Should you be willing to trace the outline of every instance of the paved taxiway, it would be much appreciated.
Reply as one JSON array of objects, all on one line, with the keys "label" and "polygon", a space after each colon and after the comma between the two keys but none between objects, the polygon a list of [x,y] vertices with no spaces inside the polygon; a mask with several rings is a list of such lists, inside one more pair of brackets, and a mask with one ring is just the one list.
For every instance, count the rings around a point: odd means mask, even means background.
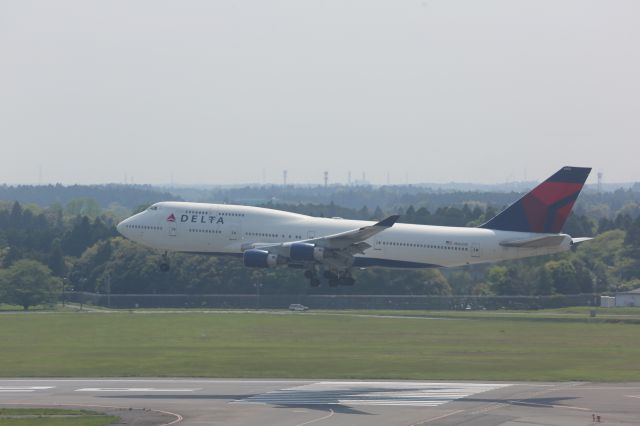
[{"label": "paved taxiway", "polygon": [[0,379],[0,406],[61,406],[92,407],[122,416],[125,424],[146,425],[170,424],[191,425],[292,425],[464,425],[489,426],[592,425],[593,414],[600,415],[603,423],[609,425],[640,425],[640,384],[552,383],[443,382],[435,381],[350,381],[314,380],[112,379]]}]

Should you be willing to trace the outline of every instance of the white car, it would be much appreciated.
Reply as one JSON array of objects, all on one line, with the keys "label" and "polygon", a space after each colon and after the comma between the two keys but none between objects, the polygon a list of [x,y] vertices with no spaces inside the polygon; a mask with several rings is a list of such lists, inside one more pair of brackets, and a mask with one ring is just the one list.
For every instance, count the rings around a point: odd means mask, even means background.
[{"label": "white car", "polygon": [[309,309],[308,307],[301,304],[291,304],[288,309],[292,311],[305,311]]}]

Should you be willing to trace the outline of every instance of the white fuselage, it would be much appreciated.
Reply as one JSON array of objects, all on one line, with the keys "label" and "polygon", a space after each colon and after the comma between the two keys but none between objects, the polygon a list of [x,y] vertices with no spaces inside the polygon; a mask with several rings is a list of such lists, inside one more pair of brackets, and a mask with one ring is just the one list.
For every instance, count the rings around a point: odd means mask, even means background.
[{"label": "white fuselage", "polygon": [[[339,233],[375,224],[369,221],[348,220],[339,218],[320,218],[270,209],[235,205],[179,202],[161,202],[144,211],[125,220],[118,225],[118,231],[127,238],[154,249],[166,251],[225,255],[240,255],[253,243],[282,243],[305,240]],[[479,228],[447,227],[398,223],[365,241],[371,246],[361,254],[356,254],[353,266],[360,267],[374,266],[408,268],[448,267],[557,253],[568,250],[571,245],[571,237],[565,234],[561,244],[550,247],[525,248],[507,247],[500,244],[509,241],[538,237],[542,234],[502,231]]]}]

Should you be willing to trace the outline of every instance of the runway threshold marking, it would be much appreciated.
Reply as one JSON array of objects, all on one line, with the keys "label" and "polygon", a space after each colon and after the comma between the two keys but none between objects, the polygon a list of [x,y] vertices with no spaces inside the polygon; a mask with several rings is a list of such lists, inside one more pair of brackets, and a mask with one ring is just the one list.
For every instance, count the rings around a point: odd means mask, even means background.
[{"label": "runway threshold marking", "polygon": [[54,388],[53,386],[0,386],[0,392],[34,392],[40,390],[46,390]]},{"label": "runway threshold marking", "polygon": [[632,398],[636,398],[640,399],[640,395],[625,395],[625,397]]},{"label": "runway threshold marking", "polygon": [[202,389],[174,389],[152,388],[82,388],[74,390],[77,392],[193,392]]},{"label": "runway threshold marking", "polygon": [[316,405],[397,406],[434,407],[475,394],[511,386],[510,384],[481,383],[449,383],[427,382],[318,382],[310,384],[282,389],[251,396],[240,400],[232,401],[232,403],[247,403],[281,405]]}]

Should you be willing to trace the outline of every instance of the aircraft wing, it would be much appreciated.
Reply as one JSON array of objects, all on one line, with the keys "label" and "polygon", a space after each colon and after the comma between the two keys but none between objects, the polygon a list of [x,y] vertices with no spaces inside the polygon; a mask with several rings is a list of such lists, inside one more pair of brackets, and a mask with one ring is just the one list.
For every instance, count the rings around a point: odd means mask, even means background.
[{"label": "aircraft wing", "polygon": [[288,257],[290,246],[296,244],[309,244],[326,249],[339,251],[342,250],[352,253],[362,252],[371,246],[364,241],[394,225],[400,216],[398,215],[392,215],[383,220],[371,225],[339,233],[321,237],[303,240],[280,243],[254,243],[243,247],[243,249],[258,249],[265,250]]},{"label": "aircraft wing", "polygon": [[317,238],[305,240],[300,242],[314,244],[329,249],[343,249],[355,244],[363,242],[382,231],[394,225],[400,216],[398,215],[392,215],[383,220],[378,222],[373,225],[367,226],[352,230],[340,233]]}]

